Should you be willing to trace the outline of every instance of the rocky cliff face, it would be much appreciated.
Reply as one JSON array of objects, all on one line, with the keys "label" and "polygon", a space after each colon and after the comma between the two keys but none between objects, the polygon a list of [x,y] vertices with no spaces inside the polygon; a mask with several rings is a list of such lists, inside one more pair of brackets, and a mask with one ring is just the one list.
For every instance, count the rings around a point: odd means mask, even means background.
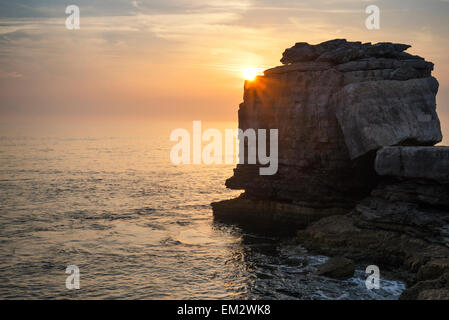
[{"label": "rocky cliff face", "polygon": [[302,229],[299,233],[307,247],[332,255],[339,254],[361,259],[368,257],[386,265],[400,266],[416,274],[416,279],[421,281],[404,295],[405,299],[432,296],[449,297],[445,272],[449,272],[449,147],[431,147],[442,140],[440,124],[436,111],[437,80],[431,76],[433,64],[420,57],[405,53],[409,45],[391,43],[365,44],[338,39],[315,45],[300,43],[285,51],[281,60],[284,65],[268,70],[254,81],[245,83],[244,100],[239,109],[239,128],[244,129],[279,129],[279,169],[275,176],[259,176],[258,165],[239,164],[234,171],[234,176],[226,181],[227,187],[246,191],[241,197],[211,204],[216,218],[237,221],[275,223]]},{"label": "rocky cliff face", "polygon": [[[442,138],[435,100],[439,82],[430,75],[434,65],[420,57],[403,52],[410,46],[401,44],[381,43],[373,45],[337,39],[317,45],[299,43],[285,51],[281,60],[284,65],[267,70],[254,81],[245,83],[244,100],[239,109],[239,128],[244,129],[279,129],[279,168],[276,176],[260,176],[256,165],[238,165],[233,176],[226,183],[228,188],[245,190],[245,201],[262,200],[293,204],[286,213],[303,212],[307,214],[317,210],[331,214],[343,213],[352,209],[359,200],[368,195],[378,182],[373,164],[376,150],[384,146],[403,145],[429,146],[439,142]],[[237,209],[244,199],[230,203],[214,204],[216,216],[229,211],[227,207],[231,204],[240,216],[249,214],[248,208]],[[301,224],[303,219],[287,219]]]}]

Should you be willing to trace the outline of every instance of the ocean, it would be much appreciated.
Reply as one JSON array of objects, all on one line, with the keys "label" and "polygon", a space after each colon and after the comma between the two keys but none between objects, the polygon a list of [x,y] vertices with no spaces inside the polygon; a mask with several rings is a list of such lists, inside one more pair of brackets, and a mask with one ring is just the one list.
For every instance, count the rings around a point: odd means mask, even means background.
[{"label": "ocean", "polygon": [[[366,290],[364,266],[358,266],[354,277],[344,281],[325,278],[314,274],[317,265],[326,261],[327,257],[309,254],[293,236],[269,235],[214,221],[209,203],[238,196],[241,192],[226,189],[223,182],[232,175],[233,165],[173,165],[168,158],[172,145],[167,134],[109,135],[80,134],[64,136],[3,135],[0,141],[0,299],[397,299],[405,287],[404,282],[382,277],[380,290]],[[80,290],[66,289],[66,268],[70,265],[78,266],[80,273]]]}]

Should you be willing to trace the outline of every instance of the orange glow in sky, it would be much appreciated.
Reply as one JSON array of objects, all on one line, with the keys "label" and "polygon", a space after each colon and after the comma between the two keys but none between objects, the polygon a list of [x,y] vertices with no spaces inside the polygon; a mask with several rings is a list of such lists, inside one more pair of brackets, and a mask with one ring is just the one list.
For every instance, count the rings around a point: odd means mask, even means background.
[{"label": "orange glow in sky", "polygon": [[244,80],[253,80],[266,69],[281,65],[282,52],[297,42],[319,43],[330,39],[345,38],[350,41],[373,42],[395,42],[413,45],[407,53],[419,55],[435,64],[433,75],[440,83],[437,99],[437,111],[441,121],[445,144],[449,143],[449,42],[447,35],[449,0],[412,1],[408,0],[389,1],[385,0],[371,1],[380,4],[381,25],[379,30],[370,30],[365,27],[365,3],[358,0],[345,0],[263,1],[245,0],[213,0],[120,1],[98,0],[89,6],[80,5],[81,25],[79,30],[67,30],[63,22],[66,17],[64,7],[48,1],[21,0],[19,5],[12,2],[0,3],[0,124],[33,123],[70,121],[142,120],[153,121],[237,121],[237,112],[242,99]]},{"label": "orange glow in sky", "polygon": [[242,75],[245,80],[247,80],[251,81],[255,79],[257,75],[259,75],[263,74],[263,70],[261,68],[249,67],[244,67],[242,70]]}]

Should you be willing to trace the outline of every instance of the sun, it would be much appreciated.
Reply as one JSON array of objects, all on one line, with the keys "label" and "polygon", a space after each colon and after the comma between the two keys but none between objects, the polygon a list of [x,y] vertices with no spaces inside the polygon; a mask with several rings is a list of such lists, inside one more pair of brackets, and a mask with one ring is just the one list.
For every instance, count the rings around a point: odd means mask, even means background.
[{"label": "sun", "polygon": [[242,70],[242,75],[244,79],[249,81],[253,81],[256,77],[257,76],[261,74],[261,72],[260,68],[250,67],[244,67]]}]

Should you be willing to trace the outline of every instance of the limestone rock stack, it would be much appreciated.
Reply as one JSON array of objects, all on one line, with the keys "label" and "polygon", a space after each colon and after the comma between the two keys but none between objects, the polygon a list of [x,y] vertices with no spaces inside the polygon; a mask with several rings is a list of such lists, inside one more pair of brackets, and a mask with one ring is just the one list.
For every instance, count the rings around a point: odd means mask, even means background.
[{"label": "limestone rock stack", "polygon": [[405,299],[449,299],[449,147],[433,146],[443,139],[436,109],[437,80],[431,75],[433,64],[420,57],[405,52],[410,46],[404,44],[347,42],[344,38],[313,45],[299,42],[284,52],[281,61],[284,65],[267,70],[254,81],[245,83],[244,100],[239,109],[239,128],[244,129],[279,129],[279,171],[273,176],[259,176],[258,164],[239,164],[226,184],[228,188],[245,190],[243,195],[236,199],[212,203],[216,219],[262,224],[275,229],[275,223],[295,229],[307,248],[329,255],[338,255],[379,264],[382,268],[399,267],[415,275],[408,280],[411,286],[401,297]]},{"label": "limestone rock stack", "polygon": [[440,124],[436,111],[437,80],[431,76],[433,64],[420,57],[403,52],[411,46],[402,44],[349,42],[343,39],[336,39],[316,45],[298,43],[284,52],[281,61],[284,65],[267,70],[253,81],[245,81],[244,100],[239,109],[239,128],[244,129],[279,129],[279,169],[275,176],[260,176],[257,165],[242,164],[237,166],[233,176],[226,183],[228,188],[245,190],[245,194],[238,199],[213,204],[215,215],[222,218],[251,218],[252,214],[264,213],[259,217],[302,225],[326,215],[347,213],[379,183],[379,177],[374,168],[375,152],[385,146],[411,145],[416,146],[431,146],[442,140]]}]

